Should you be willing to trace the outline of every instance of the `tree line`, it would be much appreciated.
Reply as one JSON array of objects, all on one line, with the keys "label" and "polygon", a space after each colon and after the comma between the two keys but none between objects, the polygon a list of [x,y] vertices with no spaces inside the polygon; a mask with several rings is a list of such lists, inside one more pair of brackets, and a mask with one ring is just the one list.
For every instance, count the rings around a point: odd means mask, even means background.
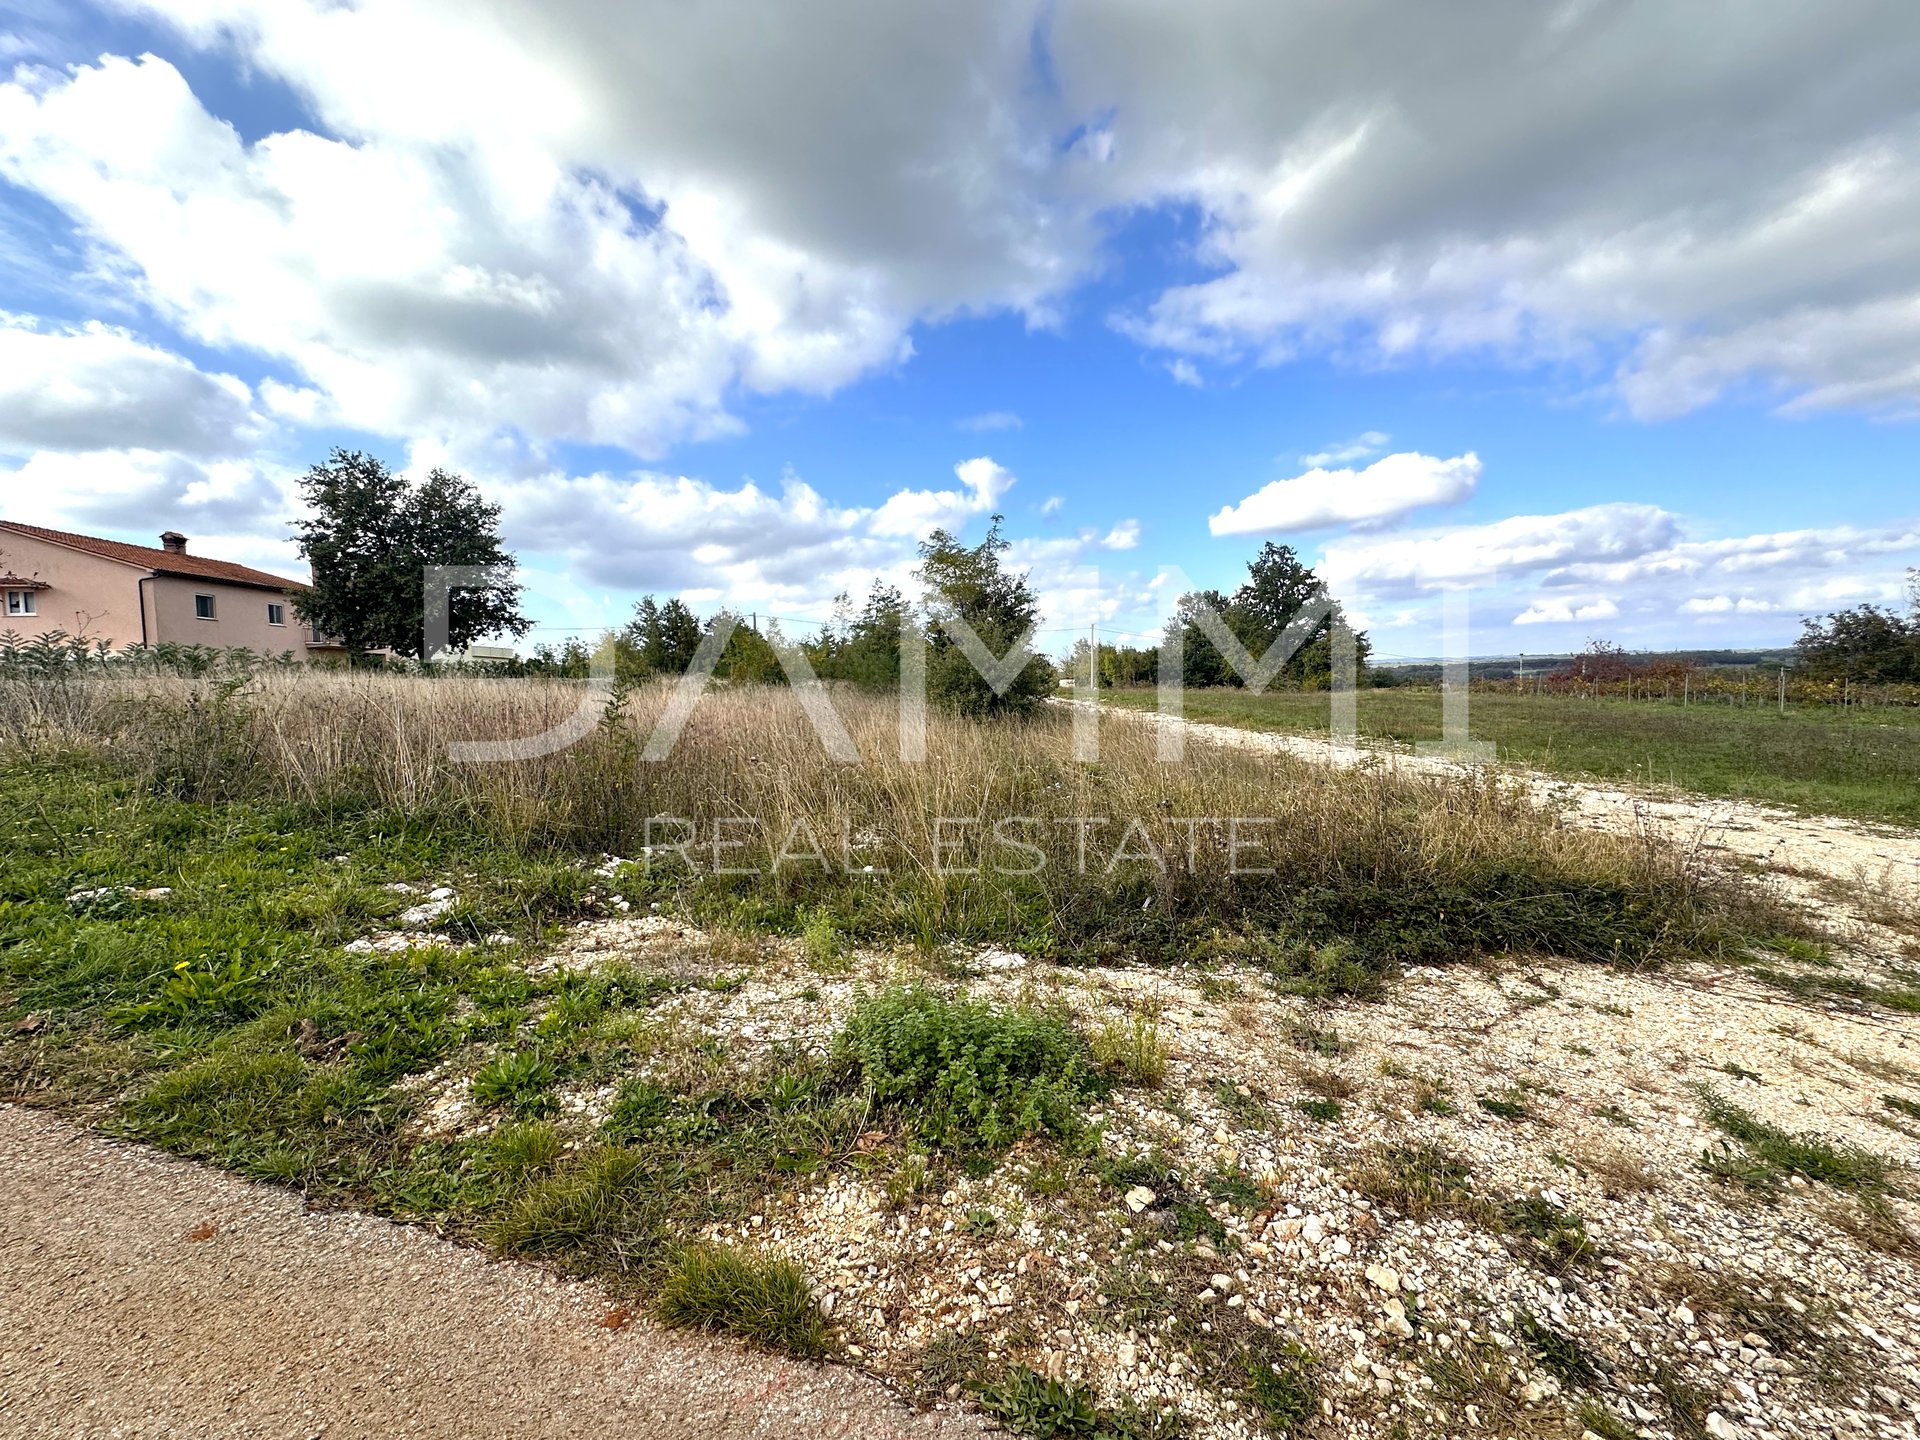
[{"label": "tree line", "polygon": [[[797,649],[818,677],[877,688],[901,682],[903,658],[912,644],[924,653],[929,700],[966,715],[1028,712],[1057,690],[1062,673],[1052,660],[1035,652],[995,678],[984,675],[1030,632],[1040,613],[1028,576],[1011,570],[1004,559],[1010,545],[997,514],[977,545],[937,528],[919,546],[920,601],[877,578],[857,610],[848,595],[838,597],[835,620],[790,643],[771,620],[764,629],[735,610],[701,620],[683,600],[645,596],[629,621],[591,647],[582,640],[537,646],[518,673],[582,679],[606,661],[621,680],[685,672],[710,635],[719,646],[713,673],[733,683],[788,683],[782,654]],[[314,577],[311,589],[293,598],[299,616],[353,651],[421,659],[430,604],[421,574],[428,564],[475,567],[481,583],[456,589],[442,601],[448,646],[457,652],[477,639],[531,630],[498,528],[499,514],[463,476],[436,467],[417,486],[378,459],[339,448],[301,483],[310,514],[294,524]],[[1221,653],[1206,614],[1217,615],[1233,639],[1253,657],[1287,637],[1295,646],[1276,678],[1282,684],[1323,688],[1331,680],[1334,628],[1346,623],[1325,585],[1289,546],[1266,544],[1231,595],[1213,589],[1180,596],[1170,625],[1177,646],[1179,677],[1188,687],[1238,686],[1246,682],[1232,656]],[[1092,661],[1102,685],[1155,684],[1176,644],[1147,648],[1101,646],[1096,654],[1084,639],[1065,660],[1069,675],[1079,681]],[[1357,655],[1363,668],[1369,648],[1364,634],[1355,635]]]}]

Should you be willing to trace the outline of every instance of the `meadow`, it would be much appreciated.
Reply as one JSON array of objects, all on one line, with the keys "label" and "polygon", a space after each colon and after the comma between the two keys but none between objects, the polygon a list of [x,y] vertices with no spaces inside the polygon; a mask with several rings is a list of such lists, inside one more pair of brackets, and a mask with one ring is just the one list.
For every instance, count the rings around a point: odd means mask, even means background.
[{"label": "meadow", "polygon": [[[1470,698],[1471,736],[1495,743],[1499,760],[1559,774],[1667,787],[1862,819],[1920,826],[1920,707],[1789,704],[1784,714],[1769,700],[1739,705],[1720,695],[1710,702],[1474,691]],[[1256,696],[1239,689],[1187,691],[1184,714],[1192,720],[1287,734],[1327,733],[1330,702],[1325,692],[1276,691]],[[1441,695],[1437,689],[1378,689],[1359,692],[1358,725],[1362,740],[1400,747],[1441,738]],[[1106,691],[1107,703],[1131,709],[1155,709],[1154,690]]]},{"label": "meadow", "polygon": [[[1648,838],[1563,827],[1497,778],[1397,776],[1201,745],[1162,765],[1145,726],[1106,723],[1098,762],[1074,759],[1071,716],[1056,707],[1026,721],[929,717],[925,761],[901,760],[892,698],[843,687],[831,699],[862,759],[831,762],[792,692],[750,685],[718,689],[699,704],[667,759],[641,758],[667,687],[616,691],[573,747],[498,764],[452,762],[448,743],[529,735],[578,710],[583,689],[564,682],[293,671],[191,678],[112,670],[0,677],[12,729],[0,753],[0,998],[0,1097],[75,1113],[122,1135],[579,1274],[669,1322],[725,1331],[804,1355],[844,1354],[804,1268],[750,1241],[760,1215],[819,1184],[866,1185],[904,1215],[952,1187],[992,1184],[1009,1214],[1041,1214],[1064,1255],[1130,1239],[1122,1197],[1153,1192],[1194,1266],[1274,1184],[1228,1161],[1201,1186],[1141,1139],[1123,1145],[1106,1133],[1121,1095],[1160,1093],[1171,1049],[1151,1008],[1077,1017],[1056,991],[973,985],[994,953],[1091,977],[1156,965],[1227,1008],[1345,1004],[1391,994],[1404,968],[1506,956],[1524,968],[1552,956],[1625,978],[1675,963],[1808,949],[1810,926],[1771,894]],[[1208,1397],[1249,1407],[1282,1434],[1316,1404],[1314,1357],[1283,1334],[1219,1315],[1181,1319],[1178,1352]],[[1172,1435],[1172,1412],[1118,1409],[980,1350],[959,1371],[981,1405],[1031,1433]],[[739,1024],[690,1025],[687,1010],[761,992],[754,1027],[822,1014],[812,1039],[739,1046]],[[619,950],[575,969],[552,960],[578,928],[670,937],[662,964]],[[1182,1117],[1202,1103],[1267,1114],[1256,1093],[1209,1080],[1156,1101]],[[1338,1121],[1343,1090],[1327,1078],[1298,1108],[1315,1126]],[[1318,1064],[1344,1043],[1308,1018],[1287,1023]],[[928,1358],[903,1383],[951,1398],[960,1382]],[[438,1096],[469,1118],[451,1133],[428,1123]],[[998,1220],[978,1211],[969,1242],[990,1245]],[[1134,1261],[1089,1282],[1121,1290]],[[1044,1428],[1084,1410],[1090,1430]],[[1504,1220],[1499,1244],[1533,1244]]]}]

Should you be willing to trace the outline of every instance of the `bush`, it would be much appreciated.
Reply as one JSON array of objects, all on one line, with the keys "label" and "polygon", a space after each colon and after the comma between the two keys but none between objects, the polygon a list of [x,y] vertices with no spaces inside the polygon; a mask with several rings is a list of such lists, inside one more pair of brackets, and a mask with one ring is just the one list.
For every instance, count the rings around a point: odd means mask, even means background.
[{"label": "bush", "polygon": [[898,1108],[925,1140],[936,1145],[997,1149],[1035,1133],[1068,1134],[1079,1128],[1079,1103],[1095,1086],[1084,1041],[1064,1020],[1026,1007],[1001,1009],[985,1003],[944,998],[920,986],[893,988],[859,1000],[838,1044],[843,1058],[856,1066],[877,1103]]},{"label": "bush", "polygon": [[665,1323],[728,1333],[803,1357],[819,1357],[830,1350],[829,1330],[803,1273],[792,1262],[749,1254],[720,1245],[692,1245],[679,1252],[661,1285],[657,1300],[658,1314]]}]

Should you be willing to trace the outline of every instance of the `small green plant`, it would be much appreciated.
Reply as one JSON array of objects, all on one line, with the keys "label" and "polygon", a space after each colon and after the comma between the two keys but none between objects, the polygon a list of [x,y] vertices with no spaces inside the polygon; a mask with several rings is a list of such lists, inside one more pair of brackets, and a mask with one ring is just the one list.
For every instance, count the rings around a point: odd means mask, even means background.
[{"label": "small green plant", "polygon": [[1319,1056],[1332,1057],[1345,1052],[1347,1044],[1335,1029],[1328,1028],[1323,1029],[1306,1020],[1296,1020],[1288,1026],[1286,1038],[1297,1048]]},{"label": "small green plant", "polygon": [[979,1208],[968,1211],[965,1218],[966,1227],[969,1234],[978,1238],[986,1238],[992,1236],[998,1228],[998,1218],[990,1209]]},{"label": "small green plant", "polygon": [[1342,1113],[1340,1104],[1336,1101],[1322,1097],[1315,1097],[1296,1102],[1300,1112],[1317,1123],[1325,1124],[1337,1121]]},{"label": "small green plant", "polygon": [[1576,1406],[1575,1415],[1584,1430],[1605,1440],[1639,1440],[1639,1432],[1611,1409],[1597,1399],[1585,1398]]},{"label": "small green plant", "polygon": [[621,1082],[602,1130],[608,1139],[620,1143],[628,1143],[651,1137],[663,1127],[675,1104],[674,1093],[651,1078],[635,1077]]},{"label": "small green plant", "polygon": [[1106,1072],[1118,1079],[1149,1087],[1158,1085],[1164,1077],[1169,1056],[1168,1047],[1160,1033],[1157,1021],[1149,1015],[1135,1014],[1123,1020],[1110,1020],[1092,1035],[1089,1043],[1094,1060]]},{"label": "small green plant", "polygon": [[1533,1255],[1550,1274],[1562,1275],[1577,1267],[1598,1260],[1598,1248],[1589,1237],[1582,1217],[1559,1207],[1544,1195],[1533,1194],[1507,1202],[1498,1212],[1502,1226],[1510,1234],[1526,1242]]},{"label": "small green plant", "polygon": [[1269,1349],[1257,1356],[1249,1355],[1245,1361],[1247,1399],[1277,1435],[1288,1435],[1318,1412],[1319,1395],[1312,1368],[1315,1358],[1305,1347],[1289,1342],[1282,1347]]},{"label": "small green plant", "polygon": [[1500,1095],[1476,1095],[1476,1104],[1485,1112],[1505,1120],[1516,1121],[1531,1119],[1533,1114],[1526,1105],[1521,1091],[1514,1087]]},{"label": "small green plant", "polygon": [[1762,1076],[1757,1072],[1748,1069],[1733,1061],[1726,1061],[1719,1067],[1721,1071],[1737,1079],[1757,1083],[1764,1083]]},{"label": "small green plant", "polygon": [[1026,1367],[1015,1367],[996,1383],[984,1387],[977,1393],[981,1408],[1015,1434],[1038,1440],[1167,1440],[1178,1431],[1172,1423],[1130,1406],[1113,1409],[1101,1409],[1090,1390],[1048,1378]]},{"label": "small green plant", "polygon": [[1578,1341],[1540,1321],[1523,1307],[1516,1311],[1513,1318],[1515,1332],[1540,1364],[1564,1386],[1574,1388],[1594,1384],[1599,1378],[1599,1371]]},{"label": "small green plant", "polygon": [[821,973],[839,973],[847,968],[844,938],[834,922],[831,912],[823,907],[807,911],[802,921],[802,942],[808,964]]},{"label": "small green plant", "polygon": [[897,1111],[929,1144],[1000,1150],[1025,1136],[1044,1133],[1067,1136],[1081,1128],[1081,1103],[1095,1088],[1084,1041],[1062,1018],[1025,1007],[999,1008],[982,1002],[948,999],[920,986],[891,988],[858,1001],[839,1040],[839,1056],[856,1068],[878,1104]]},{"label": "small green plant", "polygon": [[1889,1188],[1891,1165],[1884,1157],[1858,1146],[1832,1143],[1817,1135],[1788,1132],[1766,1122],[1721,1097],[1710,1086],[1695,1087],[1708,1121],[1731,1139],[1742,1145],[1759,1168],[1777,1175],[1799,1174],[1804,1178],[1858,1194],[1880,1196]]},{"label": "small green plant", "polygon": [[1614,1125],[1625,1129],[1638,1129],[1637,1122],[1616,1103],[1609,1102],[1595,1109],[1596,1115]]},{"label": "small green plant", "polygon": [[802,1357],[819,1357],[831,1349],[827,1323],[802,1271],[790,1262],[717,1245],[695,1244],[679,1249],[659,1287],[656,1303],[660,1318],[666,1324],[726,1333]]},{"label": "small green plant", "polygon": [[1882,1104],[1888,1109],[1913,1119],[1920,1120],[1920,1103],[1890,1094],[1883,1094],[1881,1098]]},{"label": "small green plant", "polygon": [[506,1106],[521,1114],[530,1116],[542,1113],[551,1106],[550,1088],[558,1073],[552,1060],[537,1050],[506,1052],[491,1060],[475,1074],[471,1086],[475,1100],[486,1106]]},{"label": "small green plant", "polygon": [[130,1027],[158,1024],[228,1024],[256,1013],[264,1005],[263,984],[265,972],[252,966],[237,952],[221,958],[179,961],[172,967],[155,998],[122,1007],[115,1014],[116,1021]]},{"label": "small green plant", "polygon": [[889,1204],[896,1210],[904,1208],[913,1198],[928,1187],[931,1177],[931,1167],[927,1155],[913,1151],[905,1156],[894,1171],[888,1176],[886,1190]]},{"label": "small green plant", "polygon": [[1385,1147],[1350,1176],[1353,1186],[1367,1197],[1418,1221],[1434,1214],[1452,1214],[1478,1219],[1486,1208],[1472,1192],[1472,1171],[1468,1162],[1430,1143],[1405,1143]]},{"label": "small green plant", "polygon": [[1245,1086],[1223,1078],[1215,1081],[1212,1087],[1213,1098],[1228,1115],[1238,1123],[1251,1128],[1266,1128],[1271,1118],[1266,1102]]}]

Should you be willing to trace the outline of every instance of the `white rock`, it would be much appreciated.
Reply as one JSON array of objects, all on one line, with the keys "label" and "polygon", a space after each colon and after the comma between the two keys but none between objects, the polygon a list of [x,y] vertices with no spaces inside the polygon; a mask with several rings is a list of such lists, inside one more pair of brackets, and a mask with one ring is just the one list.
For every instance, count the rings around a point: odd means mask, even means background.
[{"label": "white rock", "polygon": [[1376,1263],[1368,1265],[1365,1272],[1366,1278],[1378,1288],[1390,1295],[1398,1293],[1400,1286],[1400,1278],[1396,1270],[1391,1267]]},{"label": "white rock", "polygon": [[1137,1185],[1124,1194],[1124,1204],[1132,1213],[1139,1214],[1155,1201],[1156,1196],[1152,1190],[1144,1186]]}]

